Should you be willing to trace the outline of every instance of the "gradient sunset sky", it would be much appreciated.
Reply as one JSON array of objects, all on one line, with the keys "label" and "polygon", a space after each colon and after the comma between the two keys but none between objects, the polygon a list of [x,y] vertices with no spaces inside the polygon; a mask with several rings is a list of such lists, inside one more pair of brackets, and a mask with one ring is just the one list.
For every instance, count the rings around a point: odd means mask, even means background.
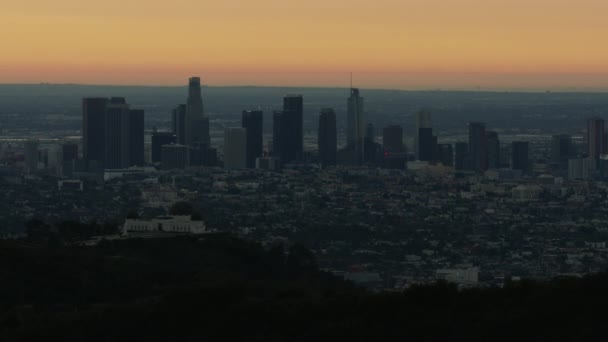
[{"label": "gradient sunset sky", "polygon": [[0,83],[60,83],[182,85],[190,75],[201,75],[206,85],[228,85],[347,86],[351,70],[359,87],[415,89],[440,88],[587,88],[608,89],[608,0],[238,0],[3,0],[0,10]]}]

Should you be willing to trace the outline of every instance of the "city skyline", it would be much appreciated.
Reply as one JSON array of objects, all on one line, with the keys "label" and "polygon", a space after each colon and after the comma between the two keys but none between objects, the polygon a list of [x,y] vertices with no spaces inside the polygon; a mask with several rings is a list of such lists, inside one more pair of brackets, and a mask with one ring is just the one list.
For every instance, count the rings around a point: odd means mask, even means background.
[{"label": "city skyline", "polygon": [[307,86],[347,86],[350,71],[355,74],[355,86],[362,88],[422,89],[427,88],[465,89],[608,89],[608,48],[600,43],[608,31],[608,26],[602,16],[608,9],[608,4],[595,0],[583,0],[573,6],[567,1],[513,1],[509,2],[469,0],[447,3],[438,0],[404,2],[385,0],[372,3],[335,1],[327,4],[318,0],[295,4],[269,0],[253,3],[246,3],[181,0],[168,3],[161,1],[135,1],[127,3],[110,0],[92,10],[93,5],[66,0],[49,3],[38,0],[7,4],[0,15],[5,51],[0,58],[0,83],[68,83],[91,84],[179,85],[186,75],[205,74],[205,83],[210,85]]}]

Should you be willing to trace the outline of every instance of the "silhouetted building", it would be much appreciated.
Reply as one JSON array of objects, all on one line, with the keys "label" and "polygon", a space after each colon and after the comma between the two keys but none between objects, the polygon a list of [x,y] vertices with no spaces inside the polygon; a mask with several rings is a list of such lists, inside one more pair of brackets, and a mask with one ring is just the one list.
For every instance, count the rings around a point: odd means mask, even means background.
[{"label": "silhouetted building", "polygon": [[512,170],[521,170],[523,174],[530,170],[529,151],[529,146],[528,142],[514,141],[516,142],[512,142]]},{"label": "silhouetted building", "polygon": [[196,145],[190,148],[190,153],[189,166],[208,166],[210,167],[218,165],[217,150],[209,147],[205,144],[194,144]]},{"label": "silhouetted building", "polygon": [[403,130],[401,126],[397,125],[391,125],[383,128],[383,147],[385,152],[394,153],[404,153],[403,142]]},{"label": "silhouetted building", "polygon": [[364,98],[360,96],[359,89],[355,88],[350,88],[350,96],[347,101],[347,144],[356,144],[365,137],[366,131],[364,112]]},{"label": "silhouetted building", "polygon": [[471,170],[479,173],[487,170],[487,145],[485,129],[485,124],[478,122],[473,122],[469,124],[469,137],[468,150],[469,157],[471,161],[470,168]]},{"label": "silhouetted building", "polygon": [[129,160],[130,158],[129,166],[143,166],[145,157],[144,156],[145,151],[144,146],[144,110],[130,110],[129,135]]},{"label": "silhouetted building", "polygon": [[456,142],[455,145],[455,151],[454,164],[455,170],[468,170],[472,167],[469,166],[470,160],[468,151],[469,147],[467,142]]},{"label": "silhouetted building", "polygon": [[205,116],[201,92],[200,77],[193,77],[189,79],[188,99],[186,104],[185,133],[185,144],[192,147],[196,142],[210,146],[209,122],[209,118]]},{"label": "silhouetted building", "polygon": [[499,169],[501,165],[500,164],[500,143],[498,133],[494,131],[489,131],[486,133],[487,149],[487,161],[488,159],[487,165],[488,169]]},{"label": "silhouetted building", "polygon": [[284,136],[287,149],[285,156],[288,159],[281,159],[285,162],[296,161],[302,160],[303,156],[303,97],[300,95],[286,95],[283,100],[283,110],[284,120],[287,130],[287,134]]},{"label": "silhouetted building", "polygon": [[255,168],[256,164],[256,158],[263,156],[263,111],[242,111],[242,127],[247,130],[247,168]]},{"label": "silhouetted building", "polygon": [[414,152],[417,159],[421,160],[419,154],[420,150],[419,143],[420,139],[419,134],[421,128],[432,128],[432,117],[430,112],[426,110],[421,110],[416,113],[416,124],[414,136]]},{"label": "silhouetted building", "polygon": [[318,136],[318,146],[319,162],[324,166],[335,165],[337,160],[337,137],[336,116],[334,110],[330,108],[322,109],[319,117]]},{"label": "silhouetted building", "polygon": [[106,109],[106,158],[105,169],[122,169],[130,167],[130,139],[129,135],[130,131],[130,110],[128,105],[124,102],[122,98],[112,98]]},{"label": "silhouetted building", "polygon": [[161,164],[163,169],[167,170],[174,169],[185,169],[189,167],[189,150],[188,146],[182,145],[175,144],[171,145],[162,145],[161,160]]},{"label": "silhouetted building", "polygon": [[418,159],[421,161],[427,161],[429,162],[434,161],[434,153],[436,148],[432,128],[420,128],[418,131]]},{"label": "silhouetted building", "polygon": [[587,120],[587,134],[588,156],[596,161],[599,160],[600,156],[605,153],[605,140],[604,120],[598,117],[594,117]]},{"label": "silhouetted building", "polygon": [[374,140],[375,142],[375,128],[373,124],[372,123],[368,123],[366,126],[366,129],[365,138],[373,142]]},{"label": "silhouetted building", "polygon": [[187,107],[185,104],[181,104],[172,110],[172,121],[173,133],[176,137],[178,144],[186,144],[186,119]]},{"label": "silhouetted building", "polygon": [[572,141],[572,137],[569,135],[563,134],[561,135],[555,135],[552,137],[551,154],[551,162],[556,165],[561,169],[567,169],[568,165],[568,160],[574,156],[574,149]]},{"label": "silhouetted building", "polygon": [[106,154],[106,107],[108,102],[108,98],[84,98],[82,101],[83,121],[82,132],[83,139],[82,143],[83,149],[83,157],[87,170],[92,171],[102,171],[104,167]]},{"label": "silhouetted building", "polygon": [[226,128],[224,135],[224,168],[229,169],[243,169],[247,167],[247,129],[239,127],[237,128]]},{"label": "silhouetted building", "polygon": [[437,147],[437,161],[438,161],[443,165],[447,167],[451,167],[454,166],[454,162],[453,149],[451,144],[438,144]]},{"label": "silhouetted building", "polygon": [[152,134],[151,141],[151,162],[154,163],[161,162],[161,158],[162,148],[163,145],[168,145],[175,144],[177,139],[173,133],[169,132],[156,132]]}]

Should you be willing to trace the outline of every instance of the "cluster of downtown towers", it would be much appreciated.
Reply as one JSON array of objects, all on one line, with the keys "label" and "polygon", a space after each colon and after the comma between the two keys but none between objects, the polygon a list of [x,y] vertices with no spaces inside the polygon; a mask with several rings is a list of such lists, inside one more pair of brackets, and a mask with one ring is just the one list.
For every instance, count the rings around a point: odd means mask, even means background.
[{"label": "cluster of downtown towers", "polygon": [[[144,129],[144,111],[130,108],[125,98],[83,98],[83,156],[88,170],[121,169],[145,164]],[[403,128],[395,124],[384,128],[382,145],[375,143],[373,125],[366,124],[364,116],[364,100],[357,89],[351,88],[347,103],[347,144],[345,148],[337,150],[337,137],[336,114],[332,108],[322,109],[318,119],[318,154],[314,160],[325,166],[338,164],[353,165],[373,164],[394,168],[405,168],[408,156],[403,140]],[[303,97],[299,95],[286,95],[283,100],[283,110],[273,112],[273,143],[265,150],[263,142],[263,111],[247,110],[242,112],[242,127],[226,129],[224,140],[224,167],[229,168],[253,168],[260,166],[260,159],[274,159],[277,164],[283,164],[311,160],[304,154],[303,141]],[[164,169],[183,168],[193,165],[217,165],[216,152],[211,146],[209,117],[205,115],[201,93],[200,78],[192,76],[189,80],[187,103],[176,107],[172,112],[172,132],[156,132],[152,135],[151,162],[160,162]],[[414,156],[418,160],[433,164],[437,163],[460,170],[467,170],[479,172],[500,167],[500,145],[497,132],[487,131],[484,123],[469,123],[469,141],[454,144],[439,144],[433,132],[430,112],[422,111],[416,114],[416,131]],[[525,172],[530,168],[527,142],[512,142],[511,168]],[[590,154],[606,149],[602,123],[590,120],[588,141]],[[568,136],[557,136],[558,158],[568,158],[570,154]],[[590,134],[601,129],[603,134]]]}]

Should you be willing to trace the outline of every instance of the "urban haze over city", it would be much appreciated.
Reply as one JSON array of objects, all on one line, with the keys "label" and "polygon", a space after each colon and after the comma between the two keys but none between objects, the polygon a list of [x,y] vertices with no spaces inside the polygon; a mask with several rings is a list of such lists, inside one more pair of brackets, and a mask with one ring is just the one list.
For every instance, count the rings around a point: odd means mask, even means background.
[{"label": "urban haze over city", "polygon": [[302,4],[271,0],[247,3],[184,0],[81,3],[73,0],[10,2],[0,15],[2,51],[0,66],[0,341],[197,341],[201,340],[306,341],[466,340],[477,341],[604,341],[604,309],[608,303],[608,150],[608,49],[606,45],[608,3],[592,0],[576,2],[539,0],[503,2],[497,0],[417,1],[311,0]]}]

